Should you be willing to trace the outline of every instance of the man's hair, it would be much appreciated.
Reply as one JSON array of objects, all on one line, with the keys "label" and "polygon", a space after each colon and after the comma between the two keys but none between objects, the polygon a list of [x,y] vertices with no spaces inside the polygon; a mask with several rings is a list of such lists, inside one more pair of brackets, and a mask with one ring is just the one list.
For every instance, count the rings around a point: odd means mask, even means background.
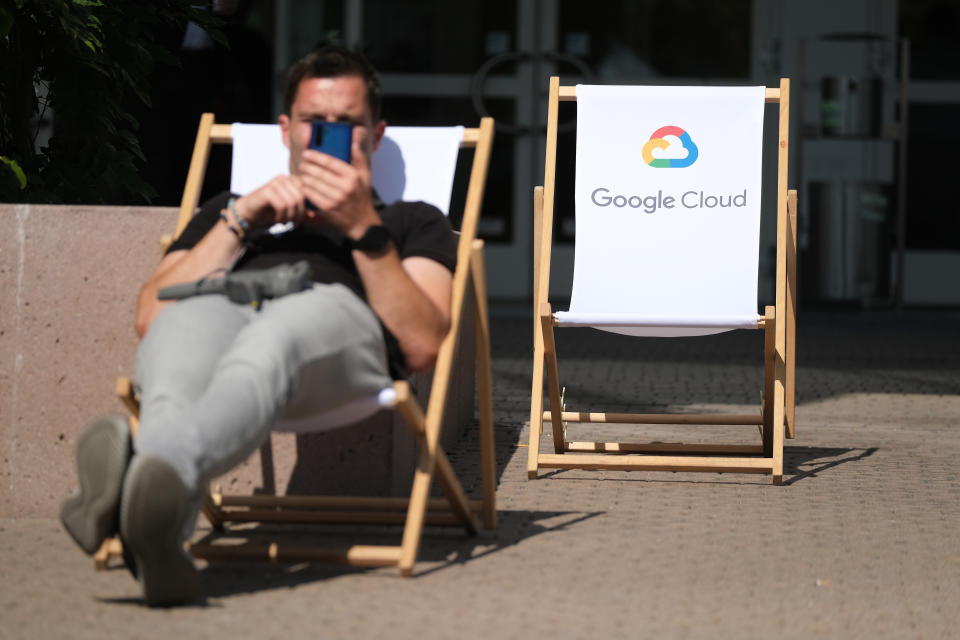
[{"label": "man's hair", "polygon": [[289,115],[301,82],[308,78],[334,78],[348,76],[354,76],[362,78],[366,87],[368,105],[374,122],[380,121],[382,102],[382,92],[379,75],[363,54],[335,44],[325,44],[313,50],[292,66],[287,73],[284,100],[284,111]]}]

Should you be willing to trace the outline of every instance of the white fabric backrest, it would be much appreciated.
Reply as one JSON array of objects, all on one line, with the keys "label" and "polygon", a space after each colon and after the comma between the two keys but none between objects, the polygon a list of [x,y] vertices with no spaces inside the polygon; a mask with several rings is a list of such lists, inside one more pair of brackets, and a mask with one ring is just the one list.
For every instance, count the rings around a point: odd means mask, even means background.
[{"label": "white fabric backrest", "polygon": [[[429,202],[448,215],[458,154],[464,127],[388,127],[378,149],[373,158],[372,184],[385,203],[401,200]],[[231,129],[233,141],[233,154],[230,191],[243,195],[258,188],[277,175],[289,173],[289,151],[283,143],[279,125],[234,123]]]},{"label": "white fabric backrest", "polygon": [[741,327],[756,327],[761,185],[764,87],[577,86],[576,205],[575,269],[570,311],[556,314],[561,325],[588,326],[630,335],[701,335]]}]

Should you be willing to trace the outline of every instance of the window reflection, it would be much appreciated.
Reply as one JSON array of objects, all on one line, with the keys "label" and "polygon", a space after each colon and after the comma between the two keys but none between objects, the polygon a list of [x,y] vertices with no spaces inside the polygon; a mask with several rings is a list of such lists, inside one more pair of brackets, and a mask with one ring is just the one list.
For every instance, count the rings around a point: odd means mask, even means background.
[{"label": "window reflection", "polygon": [[516,4],[508,0],[460,0],[453,2],[442,0],[365,0],[364,5],[363,32],[368,55],[375,66],[382,72],[420,73],[425,72],[450,73],[472,73],[490,56],[512,50],[516,45]]},{"label": "window reflection", "polygon": [[622,0],[618,2],[598,2],[587,0],[562,0],[560,13],[558,45],[563,51],[580,57],[587,61],[600,79],[647,78],[662,76],[719,77],[733,78],[748,77],[749,71],[751,0],[725,0],[721,2],[704,2],[700,0]]}]

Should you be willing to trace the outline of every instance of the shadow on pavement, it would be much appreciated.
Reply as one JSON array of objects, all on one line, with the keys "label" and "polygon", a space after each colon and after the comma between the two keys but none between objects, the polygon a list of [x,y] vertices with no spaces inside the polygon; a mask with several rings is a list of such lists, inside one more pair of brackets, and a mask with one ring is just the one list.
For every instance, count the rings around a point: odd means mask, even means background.
[{"label": "shadow on pavement", "polygon": [[[499,527],[494,531],[481,530],[477,536],[466,537],[461,529],[428,527],[425,531],[415,571],[414,578],[425,576],[486,557],[543,533],[569,529],[604,512],[554,511],[499,511]],[[270,564],[265,562],[223,561],[209,564],[202,572],[205,596],[215,598],[298,586],[305,583],[373,571],[380,575],[388,571],[400,578],[395,568],[375,569],[303,562]],[[401,531],[399,527],[391,528],[378,527],[364,536],[362,531],[356,538],[346,538],[344,533],[356,533],[354,529],[345,532],[343,528],[321,527],[310,528],[287,526],[285,531],[276,526],[262,526],[220,533],[210,532],[199,543],[234,544],[241,542],[264,544],[279,540],[293,544],[305,544],[312,540],[325,545],[334,540],[345,543],[349,540],[366,544],[397,544]]]},{"label": "shadow on pavement", "polygon": [[784,450],[784,485],[791,485],[801,480],[815,477],[842,464],[859,461],[868,458],[878,451],[879,447],[860,448],[804,447],[786,446]]}]

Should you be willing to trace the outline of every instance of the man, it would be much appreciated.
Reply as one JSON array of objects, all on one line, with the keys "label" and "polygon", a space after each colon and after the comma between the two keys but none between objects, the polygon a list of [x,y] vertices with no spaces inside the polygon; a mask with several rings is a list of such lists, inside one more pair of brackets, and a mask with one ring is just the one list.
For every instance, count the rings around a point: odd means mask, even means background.
[{"label": "man", "polygon": [[[223,194],[205,205],[170,248],[138,295],[135,326],[142,339],[137,353],[136,378],[141,390],[140,428],[132,443],[126,419],[114,416],[94,421],[77,443],[79,490],[65,501],[60,519],[83,550],[93,554],[105,538],[119,531],[151,606],[190,601],[200,594],[199,576],[182,543],[191,534],[206,482],[244,460],[267,436],[275,417],[300,417],[324,412],[377,392],[407,372],[431,367],[449,326],[453,267],[456,259],[456,240],[444,215],[425,203],[382,204],[370,187],[370,160],[383,135],[386,123],[380,119],[381,93],[377,74],[361,55],[329,45],[308,55],[289,70],[284,113],[279,119],[284,143],[290,150],[290,176],[279,176],[243,198]],[[223,295],[196,296],[172,304],[158,300],[158,289],[227,272],[264,268],[307,259],[316,284],[304,291],[265,301],[259,309],[231,302]],[[308,148],[312,121],[346,122],[354,126],[350,163]],[[266,230],[276,223],[292,223],[293,230],[275,236]]]}]

